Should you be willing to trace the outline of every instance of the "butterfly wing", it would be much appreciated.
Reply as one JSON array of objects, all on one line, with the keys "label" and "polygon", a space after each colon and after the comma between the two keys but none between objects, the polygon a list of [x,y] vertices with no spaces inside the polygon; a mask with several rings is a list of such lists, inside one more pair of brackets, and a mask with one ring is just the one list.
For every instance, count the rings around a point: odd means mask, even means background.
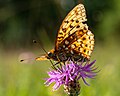
[{"label": "butterfly wing", "polygon": [[72,54],[72,57],[74,54],[74,58],[77,54],[77,56],[81,56],[87,59],[88,60],[89,60],[94,47],[94,37],[93,33],[89,30],[88,31],[88,26],[85,24],[81,23],[77,24],[81,27],[77,28],[76,26],[75,32],[69,35],[69,37],[65,38],[61,43],[59,46],[60,52],[61,50],[65,52],[63,53]]},{"label": "butterfly wing", "polygon": [[80,4],[78,5],[71,11],[70,12],[63,21],[58,32],[58,36],[57,36],[55,49],[57,50],[61,50],[61,48],[64,52],[68,53],[76,55],[74,54],[76,54],[88,59],[89,60],[94,47],[94,36],[90,30],[88,30],[88,25],[83,23],[88,20],[86,18],[86,14],[85,10],[84,5]]},{"label": "butterfly wing", "polygon": [[85,30],[86,29],[82,29],[76,32],[76,38],[68,47],[69,51],[70,49],[71,54],[76,54],[81,56],[89,60],[94,47],[94,36],[91,32],[91,31],[87,29]]},{"label": "butterfly wing", "polygon": [[55,50],[59,50],[59,47],[63,41],[64,40],[69,37],[69,35],[79,30],[79,28],[77,30],[76,27],[80,27],[79,25],[80,23],[82,27],[83,24],[81,23],[87,21],[86,16],[85,9],[83,4],[80,4],[78,5],[71,10],[63,21],[58,32],[55,45]]}]

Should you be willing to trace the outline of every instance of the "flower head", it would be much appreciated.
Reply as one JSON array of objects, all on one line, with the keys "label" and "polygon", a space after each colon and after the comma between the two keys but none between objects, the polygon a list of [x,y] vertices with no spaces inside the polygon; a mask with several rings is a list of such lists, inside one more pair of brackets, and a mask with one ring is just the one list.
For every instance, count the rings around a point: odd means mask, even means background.
[{"label": "flower head", "polygon": [[[69,61],[64,65],[60,68],[57,68],[57,70],[52,70],[48,72],[49,78],[47,78],[45,83],[48,87],[51,83],[55,82],[55,85],[53,86],[53,90],[57,90],[61,85],[68,86],[66,87],[70,86],[74,86],[70,84],[76,82],[78,83],[78,80],[81,78],[84,82],[85,84],[89,85],[86,81],[85,79],[88,78],[94,78],[96,75],[96,71],[95,73],[96,68],[93,66],[96,60],[94,60],[94,61],[90,63],[89,62],[83,63],[85,62],[76,63],[78,64],[71,62],[73,61]],[[80,87],[78,84],[77,84],[76,86],[78,87],[79,86],[79,88],[76,89],[80,90]]]}]

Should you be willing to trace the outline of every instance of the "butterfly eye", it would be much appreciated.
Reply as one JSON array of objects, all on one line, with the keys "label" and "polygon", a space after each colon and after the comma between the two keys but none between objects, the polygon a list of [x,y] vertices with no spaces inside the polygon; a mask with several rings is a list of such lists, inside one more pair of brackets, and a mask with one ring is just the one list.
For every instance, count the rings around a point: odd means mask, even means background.
[{"label": "butterfly eye", "polygon": [[53,57],[53,53],[49,52],[48,53],[48,57]]}]

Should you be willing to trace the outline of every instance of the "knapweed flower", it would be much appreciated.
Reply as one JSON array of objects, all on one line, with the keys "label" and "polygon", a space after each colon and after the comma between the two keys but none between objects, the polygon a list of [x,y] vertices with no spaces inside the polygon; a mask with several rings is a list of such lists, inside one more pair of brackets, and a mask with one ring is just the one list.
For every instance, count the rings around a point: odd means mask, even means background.
[{"label": "knapweed flower", "polygon": [[[80,85],[78,80],[81,78],[84,82],[85,84],[89,85],[86,81],[85,79],[88,78],[94,78],[96,75],[95,69],[96,70],[95,66],[93,66],[96,60],[94,60],[94,61],[90,63],[89,62],[83,63],[85,62],[74,63],[71,61],[69,61],[64,65],[60,67],[62,68],[58,67],[57,70],[52,70],[48,72],[49,78],[47,78],[45,83],[48,87],[51,83],[55,82],[55,86],[54,84],[53,89],[54,90],[60,89],[58,88],[62,85],[64,85],[64,88],[68,95],[69,94],[79,94],[80,92]],[[73,95],[71,96],[75,96],[77,95]]]}]

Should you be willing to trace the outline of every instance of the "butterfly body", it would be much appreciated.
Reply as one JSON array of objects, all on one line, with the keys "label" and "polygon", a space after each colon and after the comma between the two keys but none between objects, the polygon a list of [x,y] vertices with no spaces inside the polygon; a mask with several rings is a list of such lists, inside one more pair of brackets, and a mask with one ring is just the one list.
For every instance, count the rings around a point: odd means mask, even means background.
[{"label": "butterfly body", "polygon": [[72,52],[65,53],[67,52],[61,51],[60,50],[58,54],[58,52],[51,53],[47,53],[49,54],[46,56],[47,59],[51,59],[55,61],[62,62],[64,62],[70,59],[70,60],[77,61],[83,61],[81,60],[87,61],[88,59],[83,57],[82,55],[78,55],[77,51],[75,54],[74,52],[74,55],[70,53]]},{"label": "butterfly body", "polygon": [[[94,47],[94,37],[93,33],[89,30],[87,24],[84,23],[87,21],[86,16],[84,5],[80,4],[78,5],[70,11],[66,17],[63,21],[61,25],[57,35],[55,44],[55,48],[49,51],[45,56],[39,57],[35,60],[43,60],[46,58],[47,59],[52,59],[59,62],[64,62],[70,59],[74,61],[89,61],[90,59],[90,57]],[[44,59],[42,59],[43,57]]]}]

